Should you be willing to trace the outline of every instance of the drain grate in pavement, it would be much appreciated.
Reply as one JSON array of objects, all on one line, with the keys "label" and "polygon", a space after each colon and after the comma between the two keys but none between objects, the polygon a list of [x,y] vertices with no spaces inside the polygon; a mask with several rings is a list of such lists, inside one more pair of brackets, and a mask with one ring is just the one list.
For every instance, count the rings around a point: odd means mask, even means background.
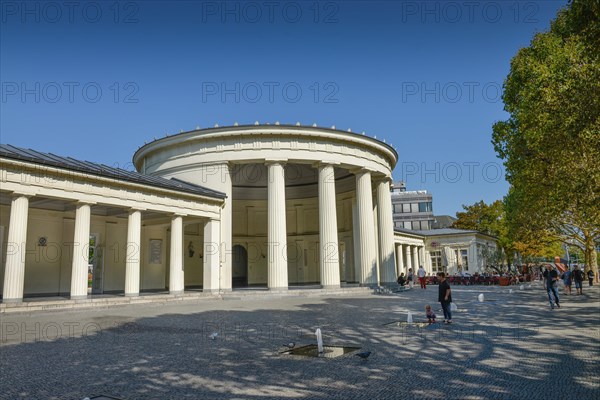
[{"label": "drain grate in pavement", "polygon": [[282,354],[286,354],[298,356],[321,358],[335,358],[355,351],[360,350],[360,347],[348,346],[323,346],[323,353],[318,353],[318,345],[312,344],[284,351],[283,350]]}]

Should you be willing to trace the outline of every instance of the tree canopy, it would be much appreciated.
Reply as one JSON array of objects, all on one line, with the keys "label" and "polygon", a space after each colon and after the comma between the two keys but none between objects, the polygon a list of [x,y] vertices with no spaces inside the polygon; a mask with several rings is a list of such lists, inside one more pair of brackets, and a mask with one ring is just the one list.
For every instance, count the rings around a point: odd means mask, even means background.
[{"label": "tree canopy", "polygon": [[585,250],[587,264],[597,271],[595,245],[600,236],[600,1],[573,0],[567,7],[560,11],[549,30],[535,35],[529,47],[521,49],[512,60],[510,72],[504,84],[503,101],[510,118],[494,123],[492,143],[499,157],[503,159],[511,188],[505,200],[508,229],[515,240],[523,244],[554,235]]}]

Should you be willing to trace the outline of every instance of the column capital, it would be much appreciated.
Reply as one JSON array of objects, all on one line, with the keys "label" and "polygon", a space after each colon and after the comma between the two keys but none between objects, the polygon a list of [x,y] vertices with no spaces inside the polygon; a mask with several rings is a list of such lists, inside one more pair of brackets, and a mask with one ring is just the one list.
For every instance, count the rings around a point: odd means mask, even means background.
[{"label": "column capital", "polygon": [[147,211],[147,208],[141,207],[129,207],[125,209],[128,213],[132,213],[137,211],[141,212],[143,211]]},{"label": "column capital", "polygon": [[272,165],[276,164],[283,165],[287,163],[289,159],[285,158],[268,158],[267,160],[266,158],[264,164],[268,166],[268,165]]},{"label": "column capital", "polygon": [[22,191],[16,191],[10,190],[5,192],[5,193],[9,193],[11,198],[13,199],[21,197],[30,198],[35,197],[35,194]]},{"label": "column capital", "polygon": [[338,161],[323,160],[319,161],[312,163],[312,167],[317,168],[331,166],[335,167],[340,165],[341,163]]},{"label": "column capital", "polygon": [[86,205],[91,206],[98,204],[96,202],[80,200],[73,201],[76,206]]},{"label": "column capital", "polygon": [[374,177],[374,180],[378,183],[391,183],[393,182],[393,178],[391,176],[387,175],[376,174]]},{"label": "column capital", "polygon": [[353,168],[349,169],[349,172],[355,175],[361,175],[367,173],[373,174],[375,171],[365,167],[355,167],[357,168]]}]

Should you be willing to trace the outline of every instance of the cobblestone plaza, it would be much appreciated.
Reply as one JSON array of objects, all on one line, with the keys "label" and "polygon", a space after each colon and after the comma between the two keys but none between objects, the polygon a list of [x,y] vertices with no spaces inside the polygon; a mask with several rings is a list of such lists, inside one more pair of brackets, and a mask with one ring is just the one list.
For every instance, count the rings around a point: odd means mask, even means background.
[{"label": "cobblestone plaza", "polygon": [[[453,286],[453,297],[459,308],[452,325],[437,324],[425,327],[398,325],[394,321],[405,321],[409,310],[417,322],[424,320],[424,305],[429,303],[438,311],[437,287],[409,290],[400,294],[380,295],[364,292],[352,295],[294,296],[292,291],[284,296],[254,296],[244,292],[232,292],[221,300],[193,300],[80,310],[65,310],[23,313],[4,313],[1,318],[0,397],[6,399],[80,399],[102,395],[120,399],[330,399],[411,399],[415,398],[452,399],[591,399],[600,397],[599,358],[600,352],[599,287],[584,287],[584,296],[563,296],[560,309],[550,311],[545,293],[539,284],[521,290],[496,287]],[[352,353],[331,359],[284,355],[284,344],[295,342],[297,346],[315,343],[314,330],[321,327],[326,345],[356,346],[373,353],[366,361]],[[480,303],[476,297],[483,292],[486,300]]]}]

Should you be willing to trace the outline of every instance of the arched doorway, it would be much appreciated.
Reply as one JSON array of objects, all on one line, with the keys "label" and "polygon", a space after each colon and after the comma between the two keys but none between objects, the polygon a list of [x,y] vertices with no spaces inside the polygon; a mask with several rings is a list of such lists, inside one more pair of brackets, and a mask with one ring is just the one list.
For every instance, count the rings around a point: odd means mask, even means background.
[{"label": "arched doorway", "polygon": [[232,287],[248,287],[248,257],[247,250],[241,245],[234,245],[232,251],[233,249],[232,268]]}]

